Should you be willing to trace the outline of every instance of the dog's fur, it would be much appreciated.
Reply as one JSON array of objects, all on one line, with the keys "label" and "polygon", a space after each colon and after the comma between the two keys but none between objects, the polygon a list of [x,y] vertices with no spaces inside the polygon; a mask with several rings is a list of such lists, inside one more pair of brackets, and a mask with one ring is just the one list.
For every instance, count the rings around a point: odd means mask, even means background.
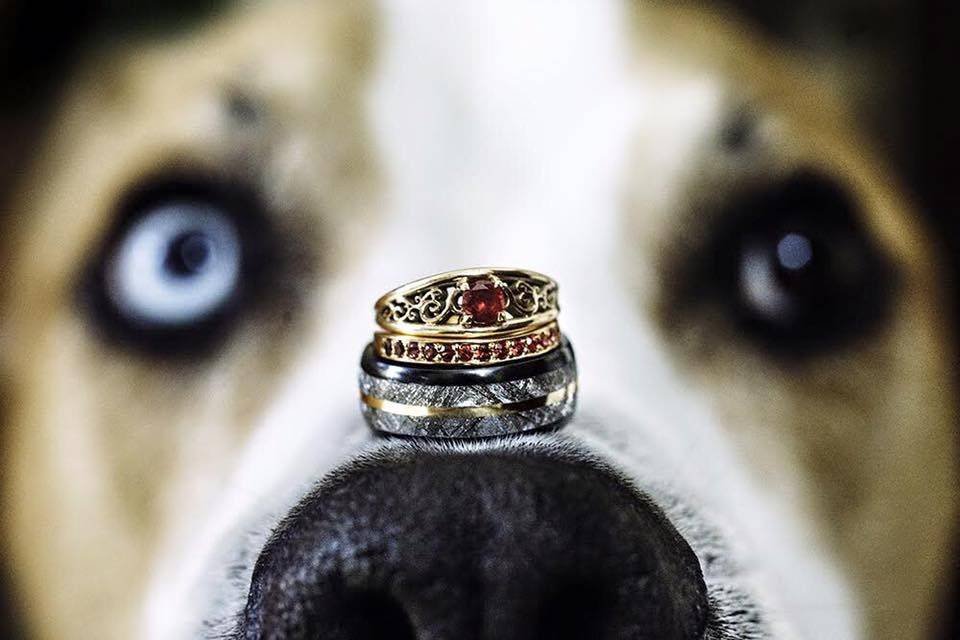
[{"label": "dog's fur", "polygon": [[[474,264],[520,265],[548,272],[560,281],[564,326],[579,351],[582,391],[580,414],[562,435],[459,447],[467,453],[502,447],[554,451],[613,466],[659,503],[701,560],[714,608],[710,638],[924,638],[936,626],[943,599],[958,499],[953,340],[940,265],[908,199],[862,124],[860,104],[807,59],[794,58],[735,23],[698,8],[604,2],[269,3],[237,6],[172,37],[118,39],[88,51],[70,78],[8,206],[1,308],[5,409],[3,534],[17,601],[37,638],[171,638],[231,633],[258,550],[289,508],[337,465],[416,453],[416,446],[373,443],[356,411],[355,366],[372,326],[370,302],[387,287],[427,273]],[[269,283],[216,346],[174,357],[147,351],[103,328],[79,292],[113,227],[119,203],[147,182],[184,178],[244,185],[261,204],[279,248]],[[827,179],[855,201],[858,220],[891,267],[889,309],[854,335],[809,354],[750,339],[722,305],[696,287],[705,246],[732,222],[741,193],[776,184],[799,172]]]}]

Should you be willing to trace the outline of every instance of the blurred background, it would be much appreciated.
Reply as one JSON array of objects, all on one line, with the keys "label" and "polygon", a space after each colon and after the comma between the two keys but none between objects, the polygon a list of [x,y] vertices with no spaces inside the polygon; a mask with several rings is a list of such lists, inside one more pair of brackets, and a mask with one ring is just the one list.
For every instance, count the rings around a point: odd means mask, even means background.
[{"label": "blurred background", "polygon": [[[957,146],[960,142],[960,93],[955,87],[960,56],[960,4],[944,0],[700,0],[701,4],[722,4],[755,25],[779,46],[795,51],[845,84],[839,89],[853,96],[878,145],[898,171],[928,218],[950,258],[955,307],[959,267],[957,239],[960,235]],[[8,214],[3,204],[7,189],[15,180],[56,101],[60,84],[85,49],[134,32],[168,34],[220,8],[221,2],[90,0],[64,3],[0,0],[0,216]],[[0,638],[14,637],[16,614],[5,607],[0,615]],[[960,614],[956,615],[944,638],[960,638]]]}]

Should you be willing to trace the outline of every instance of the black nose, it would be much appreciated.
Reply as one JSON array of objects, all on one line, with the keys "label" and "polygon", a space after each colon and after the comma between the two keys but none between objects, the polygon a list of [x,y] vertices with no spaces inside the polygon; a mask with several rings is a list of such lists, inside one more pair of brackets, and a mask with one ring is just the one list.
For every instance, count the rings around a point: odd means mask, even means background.
[{"label": "black nose", "polygon": [[703,637],[707,615],[705,587],[696,556],[656,506],[611,472],[578,459],[525,453],[459,453],[405,455],[338,475],[296,508],[273,536],[258,560],[239,636],[246,638],[352,640],[694,639]]}]

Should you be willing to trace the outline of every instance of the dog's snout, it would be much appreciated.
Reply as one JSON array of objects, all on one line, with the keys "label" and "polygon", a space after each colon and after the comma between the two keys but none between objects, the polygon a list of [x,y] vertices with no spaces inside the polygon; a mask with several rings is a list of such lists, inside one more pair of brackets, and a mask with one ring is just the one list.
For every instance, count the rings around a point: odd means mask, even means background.
[{"label": "dog's snout", "polygon": [[239,635],[248,638],[405,639],[650,638],[702,638],[707,618],[705,587],[696,556],[658,508],[613,473],[583,460],[530,453],[460,453],[421,453],[369,464],[338,476],[299,505],[275,533],[258,560]]}]

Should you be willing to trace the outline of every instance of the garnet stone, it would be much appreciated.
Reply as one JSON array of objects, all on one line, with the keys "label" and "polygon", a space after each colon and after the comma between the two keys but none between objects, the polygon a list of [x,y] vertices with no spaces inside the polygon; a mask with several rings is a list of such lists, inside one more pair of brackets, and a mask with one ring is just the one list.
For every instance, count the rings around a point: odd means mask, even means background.
[{"label": "garnet stone", "polygon": [[429,361],[434,360],[437,354],[436,346],[428,342],[424,347],[422,352],[425,359]]},{"label": "garnet stone", "polygon": [[420,354],[420,348],[418,343],[414,341],[409,343],[407,350],[407,358],[415,360],[419,358]]},{"label": "garnet stone", "polygon": [[493,282],[487,279],[479,279],[470,283],[470,288],[462,293],[462,308],[465,314],[469,316],[473,324],[480,325],[492,325],[498,322],[501,313],[506,309],[507,301],[505,292]]},{"label": "garnet stone", "polygon": [[445,362],[451,362],[454,358],[455,354],[454,347],[448,344],[437,344],[437,351],[441,360]]},{"label": "garnet stone", "polygon": [[461,362],[470,362],[473,357],[473,350],[471,344],[459,344],[456,348],[457,355]]}]

